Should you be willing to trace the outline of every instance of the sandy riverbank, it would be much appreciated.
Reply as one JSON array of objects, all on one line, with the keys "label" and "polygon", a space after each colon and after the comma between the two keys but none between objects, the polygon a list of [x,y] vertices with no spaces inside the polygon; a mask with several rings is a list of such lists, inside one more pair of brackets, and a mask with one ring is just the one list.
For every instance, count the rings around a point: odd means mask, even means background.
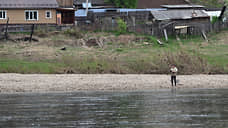
[{"label": "sandy riverbank", "polygon": [[[171,88],[170,80],[170,76],[168,75],[119,75],[106,74],[102,75],[101,74],[91,75],[81,74],[65,75],[58,75],[30,74],[26,75],[18,74],[0,74],[0,92],[3,93],[26,92],[59,92],[59,91],[63,92],[72,91],[118,91],[122,90],[125,91],[147,90],[160,89]],[[179,82],[178,83],[177,88],[228,88],[228,75],[182,75],[177,78]]]}]

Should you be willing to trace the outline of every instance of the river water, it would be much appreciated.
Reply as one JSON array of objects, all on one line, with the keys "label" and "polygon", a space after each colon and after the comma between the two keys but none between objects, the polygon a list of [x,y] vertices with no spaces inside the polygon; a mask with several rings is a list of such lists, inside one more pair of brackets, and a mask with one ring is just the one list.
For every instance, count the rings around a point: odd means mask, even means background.
[{"label": "river water", "polygon": [[85,92],[63,93],[37,93],[15,94],[0,94],[0,127],[3,128],[13,127],[20,128],[41,128],[110,128],[228,128],[228,89],[215,89],[186,90],[172,89],[170,90],[142,91],[143,92]]}]

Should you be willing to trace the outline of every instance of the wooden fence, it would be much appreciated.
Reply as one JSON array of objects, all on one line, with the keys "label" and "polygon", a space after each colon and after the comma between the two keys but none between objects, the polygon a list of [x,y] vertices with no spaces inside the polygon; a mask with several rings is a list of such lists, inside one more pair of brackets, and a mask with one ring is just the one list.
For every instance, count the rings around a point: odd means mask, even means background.
[{"label": "wooden fence", "polygon": [[[170,25],[165,28],[167,32],[168,35],[175,35],[176,33],[175,26],[179,25],[184,25],[189,26],[188,33],[188,34],[195,35],[200,35],[202,34],[202,30],[206,32],[204,33],[213,32],[218,32],[224,29],[228,28],[228,22],[217,22],[213,24],[209,22],[199,23],[190,23],[192,22],[186,23],[177,22]],[[127,28],[128,31],[137,33],[151,35],[159,37],[165,36],[164,35],[163,27],[162,29],[160,23],[155,23],[153,24],[142,24],[128,25]],[[82,30],[87,31],[117,31],[118,29],[118,24],[116,23],[111,24],[99,23],[81,23],[76,26],[77,27]],[[33,30],[50,31],[60,31],[72,28],[72,25],[64,25],[60,26],[56,25],[35,25]],[[10,32],[31,32],[32,25],[9,25],[7,31]],[[0,25],[0,37],[4,36],[4,34],[6,30],[6,25]]]},{"label": "wooden fence", "polygon": [[[175,31],[175,26],[188,26],[188,30],[186,34],[193,35],[201,35],[203,30],[205,33],[214,32],[218,32],[224,29],[228,28],[228,22],[217,22],[213,24],[210,22],[198,22],[200,23],[194,22],[187,22],[189,23],[181,22],[176,22],[164,28],[162,28],[160,23],[150,24],[141,24],[131,25],[127,25],[127,29],[129,32],[133,32],[142,34],[146,34],[155,36],[160,37],[164,36],[164,33],[163,29],[166,29],[168,35],[176,35],[177,33],[176,29]],[[77,27],[81,29],[81,30],[92,31],[118,31],[118,25],[115,23],[111,24],[107,24],[103,23],[104,24],[88,23],[80,23]]]}]

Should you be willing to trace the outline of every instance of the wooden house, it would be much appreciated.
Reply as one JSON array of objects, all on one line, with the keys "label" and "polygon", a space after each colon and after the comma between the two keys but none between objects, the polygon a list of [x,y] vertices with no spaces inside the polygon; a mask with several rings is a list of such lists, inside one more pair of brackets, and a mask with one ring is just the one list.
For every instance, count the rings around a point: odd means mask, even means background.
[{"label": "wooden house", "polygon": [[9,19],[9,24],[73,24],[74,22],[74,15],[73,0],[22,0],[0,0],[0,24],[5,24],[7,23],[7,19]]},{"label": "wooden house", "polygon": [[9,24],[56,24],[56,10],[58,7],[58,2],[57,4],[56,0],[0,0],[0,24],[6,24],[8,17],[9,19]]}]

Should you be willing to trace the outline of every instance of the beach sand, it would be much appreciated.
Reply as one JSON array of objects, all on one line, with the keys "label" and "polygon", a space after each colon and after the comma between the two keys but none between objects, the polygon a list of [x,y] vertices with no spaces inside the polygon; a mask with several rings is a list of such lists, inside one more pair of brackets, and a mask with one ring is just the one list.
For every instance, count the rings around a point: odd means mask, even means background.
[{"label": "beach sand", "polygon": [[[172,88],[170,81],[170,75],[139,75],[129,74],[125,75],[107,74],[69,74],[71,75],[65,74],[60,75],[40,74],[0,74],[0,92],[3,93],[28,92],[63,92],[86,91],[138,91],[160,89],[165,89]],[[228,75],[178,75],[177,78],[178,83],[176,88],[205,88],[209,89],[214,88],[228,88]]]}]

